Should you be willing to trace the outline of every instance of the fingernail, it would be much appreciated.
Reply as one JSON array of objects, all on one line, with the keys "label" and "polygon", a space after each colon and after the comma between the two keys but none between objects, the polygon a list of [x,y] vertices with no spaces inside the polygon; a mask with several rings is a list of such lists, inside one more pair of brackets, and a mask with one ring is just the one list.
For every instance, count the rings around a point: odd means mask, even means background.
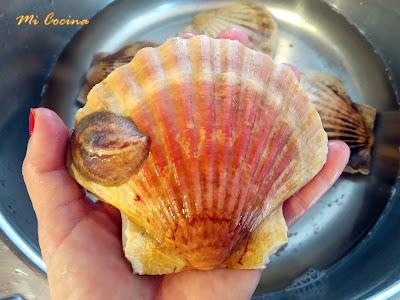
[{"label": "fingernail", "polygon": [[179,34],[179,37],[185,39],[189,39],[195,36],[193,33],[189,32],[181,32],[183,33]]},{"label": "fingernail", "polygon": [[217,35],[217,38],[235,40],[245,45],[245,46],[249,46],[250,42],[247,34],[242,30],[238,28],[228,28],[224,30]]},{"label": "fingernail", "polygon": [[286,63],[282,63],[287,66],[292,70],[298,81],[300,81],[300,72],[294,65]]},{"label": "fingernail", "polygon": [[30,138],[32,134],[34,129],[35,123],[35,113],[33,108],[30,108],[29,119],[29,136]]}]

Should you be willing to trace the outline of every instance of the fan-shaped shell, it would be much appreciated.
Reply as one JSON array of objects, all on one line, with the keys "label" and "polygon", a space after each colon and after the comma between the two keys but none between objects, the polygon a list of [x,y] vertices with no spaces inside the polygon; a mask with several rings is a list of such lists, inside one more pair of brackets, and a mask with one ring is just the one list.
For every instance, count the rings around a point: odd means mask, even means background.
[{"label": "fan-shaped shell", "polygon": [[99,53],[94,56],[89,69],[86,75],[85,82],[81,89],[80,93],[77,99],[80,103],[85,104],[87,100],[87,95],[92,88],[103,80],[115,69],[121,66],[130,62],[133,58],[136,53],[141,49],[147,47],[155,47],[159,45],[155,43],[147,41],[138,41],[127,45],[122,48],[114,53]]},{"label": "fan-shaped shell", "polygon": [[115,70],[89,93],[87,105],[77,112],[76,122],[98,111],[107,111],[131,119],[138,129],[151,140],[149,155],[137,174],[133,174],[130,180],[120,185],[106,186],[85,178],[72,163],[69,167],[78,182],[90,191],[121,210],[129,220],[125,234],[125,250],[137,273],[145,274],[162,274],[188,269],[209,269],[217,267],[246,268],[263,268],[268,256],[286,241],[286,228],[281,209],[281,203],[303,186],[320,170],[326,159],[327,149],[327,137],[318,114],[301,89],[297,80],[288,67],[275,64],[268,55],[249,49],[236,41],[212,39],[206,36],[197,36],[190,39],[172,38],[157,48],[146,48],[139,51],[131,62]]},{"label": "fan-shaped shell", "polygon": [[301,80],[302,87],[320,114],[323,126],[327,133],[329,139],[336,139],[341,140],[347,143],[351,150],[351,156],[345,171],[349,173],[355,173],[359,172],[366,175],[369,174],[370,162],[370,154],[374,139],[373,134],[376,110],[368,105],[353,103],[351,99],[347,93],[343,84],[340,80],[328,74],[317,71],[308,70],[302,73]]},{"label": "fan-shaped shell", "polygon": [[252,2],[239,2],[214,9],[207,10],[196,15],[192,20],[191,24],[183,29],[184,32],[191,32],[197,34],[203,34],[215,38],[222,30],[233,27],[242,29],[248,35],[250,43],[249,47],[253,49],[261,51],[273,57],[275,52],[278,40],[278,26],[276,21],[273,16],[264,5],[259,4]]}]

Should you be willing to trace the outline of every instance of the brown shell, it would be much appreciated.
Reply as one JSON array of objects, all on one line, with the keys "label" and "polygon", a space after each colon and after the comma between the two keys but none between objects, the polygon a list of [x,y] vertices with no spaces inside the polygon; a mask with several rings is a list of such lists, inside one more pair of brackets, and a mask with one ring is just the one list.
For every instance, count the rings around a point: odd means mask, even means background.
[{"label": "brown shell", "polygon": [[121,66],[130,62],[133,58],[136,53],[141,49],[147,47],[155,47],[159,44],[153,42],[145,41],[138,41],[127,45],[122,48],[116,52],[111,54],[107,53],[99,53],[94,56],[89,69],[86,75],[85,82],[81,89],[80,93],[77,99],[80,103],[85,104],[87,100],[87,96],[89,92],[93,87],[95,85],[99,83],[104,79],[115,69]]},{"label": "brown shell", "polygon": [[351,150],[351,156],[345,171],[349,173],[361,173],[365,175],[369,174],[370,168],[371,150],[374,139],[373,132],[376,113],[376,110],[368,105],[353,103],[350,97],[347,93],[343,84],[340,80],[328,74],[317,71],[310,70],[301,73],[301,83],[302,87],[320,114],[323,125],[330,139],[342,140],[348,144]]},{"label": "brown shell", "polygon": [[108,111],[131,119],[138,129],[151,140],[149,156],[130,180],[120,185],[108,186],[93,181],[71,164],[73,177],[88,190],[121,210],[129,220],[124,233],[126,255],[132,263],[135,271],[141,274],[162,274],[191,269],[209,269],[221,267],[245,269],[264,268],[269,256],[287,240],[287,231],[281,208],[283,202],[316,175],[326,161],[327,149],[327,137],[317,112],[304,93],[292,71],[284,65],[274,63],[268,55],[248,48],[236,41],[215,39],[204,36],[197,36],[190,39],[172,38],[157,48],[146,48],[139,51],[131,62],[115,70],[89,92],[87,104],[76,115],[77,124],[95,112]]},{"label": "brown shell", "polygon": [[253,49],[261,51],[271,56],[275,54],[278,38],[278,26],[276,20],[264,5],[251,2],[238,2],[233,4],[228,5],[218,8],[205,11],[198,14],[193,18],[191,23],[183,29],[183,32],[191,32],[197,34],[203,34],[215,38],[219,33],[225,29],[233,27],[242,29],[248,35],[250,43],[249,47]]},{"label": "brown shell", "polygon": [[151,141],[138,130],[133,122],[128,118],[120,116],[108,111],[97,111],[87,116],[77,123],[70,139],[69,154],[70,162],[87,178],[102,185],[111,186],[118,185],[128,181],[138,170],[148,155]]}]

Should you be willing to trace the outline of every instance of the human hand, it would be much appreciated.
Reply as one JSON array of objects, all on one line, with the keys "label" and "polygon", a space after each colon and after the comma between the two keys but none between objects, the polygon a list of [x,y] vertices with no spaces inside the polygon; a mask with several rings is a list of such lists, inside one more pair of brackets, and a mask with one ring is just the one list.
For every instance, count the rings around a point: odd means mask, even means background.
[{"label": "human hand", "polygon": [[[69,130],[55,113],[48,109],[40,108],[33,111],[35,126],[29,142],[26,156],[23,166],[23,175],[38,221],[38,234],[43,257],[47,266],[50,291],[53,299],[170,299],[192,298],[242,299],[249,298],[257,286],[262,270],[233,270],[223,269],[208,271],[190,271],[162,276],[140,276],[132,274],[132,270],[123,253],[121,238],[121,219],[118,211],[102,202],[93,203],[85,199],[85,193],[69,174],[65,165],[65,156],[69,135]],[[342,141],[329,142],[327,162],[317,176],[298,192],[284,203],[284,213],[288,226],[292,224],[308,210],[337,179],[347,163],[349,156],[349,148]],[[233,38],[245,43],[244,37],[234,30],[221,32],[220,38]]]}]

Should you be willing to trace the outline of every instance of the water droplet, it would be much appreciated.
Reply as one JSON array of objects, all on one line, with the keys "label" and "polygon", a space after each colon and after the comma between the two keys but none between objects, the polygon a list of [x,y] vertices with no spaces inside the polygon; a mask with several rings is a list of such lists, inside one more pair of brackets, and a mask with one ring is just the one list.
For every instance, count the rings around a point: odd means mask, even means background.
[{"label": "water droplet", "polygon": [[323,294],[326,287],[324,284],[324,280],[325,272],[314,269],[309,269],[304,273],[293,281],[291,285],[289,285],[285,290],[293,292],[302,296],[312,295],[314,297]]}]

